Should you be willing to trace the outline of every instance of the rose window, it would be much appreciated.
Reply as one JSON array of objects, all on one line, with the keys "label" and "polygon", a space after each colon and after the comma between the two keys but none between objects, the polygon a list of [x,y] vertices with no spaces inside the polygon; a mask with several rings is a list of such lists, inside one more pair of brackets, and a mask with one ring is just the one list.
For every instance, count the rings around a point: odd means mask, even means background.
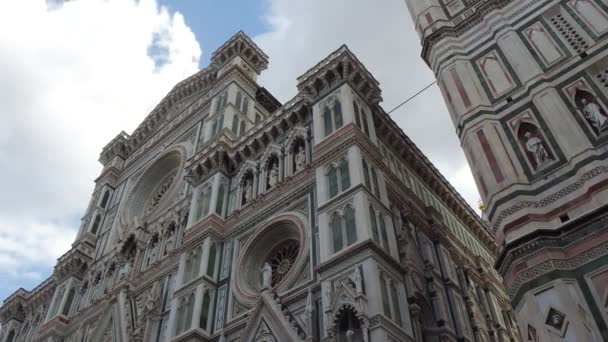
[{"label": "rose window", "polygon": [[288,240],[277,247],[270,255],[268,259],[268,262],[272,268],[272,273],[271,286],[273,287],[281,282],[281,281],[291,269],[295,262],[299,252],[300,247],[298,242],[294,240]]},{"label": "rose window", "polygon": [[175,174],[174,174],[169,177],[163,182],[162,182],[151,199],[147,209],[147,212],[151,212],[160,202],[164,196],[168,191],[173,183],[175,179]]}]

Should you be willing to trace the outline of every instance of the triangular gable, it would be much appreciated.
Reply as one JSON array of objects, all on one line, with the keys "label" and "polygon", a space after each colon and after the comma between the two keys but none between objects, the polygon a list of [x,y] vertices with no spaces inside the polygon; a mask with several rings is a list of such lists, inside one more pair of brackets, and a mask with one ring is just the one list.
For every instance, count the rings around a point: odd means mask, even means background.
[{"label": "triangular gable", "polygon": [[89,341],[120,341],[121,339],[119,338],[120,334],[116,334],[116,330],[114,326],[116,321],[113,316],[113,305],[108,305],[108,306],[102,315],[101,314],[100,320],[92,334]]},{"label": "triangular gable", "polygon": [[261,341],[268,342],[298,342],[303,341],[294,330],[282,312],[280,307],[271,296],[269,292],[263,291],[253,310],[250,314],[248,323],[246,327],[245,332],[241,341],[246,342],[257,342]]}]

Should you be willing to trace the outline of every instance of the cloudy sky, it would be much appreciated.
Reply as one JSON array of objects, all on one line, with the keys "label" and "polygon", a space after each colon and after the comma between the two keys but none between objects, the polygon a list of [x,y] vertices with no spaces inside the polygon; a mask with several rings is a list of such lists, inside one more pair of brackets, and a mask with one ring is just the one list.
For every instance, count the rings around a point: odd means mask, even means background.
[{"label": "cloudy sky", "polygon": [[[132,132],[137,125],[175,84],[207,64],[211,53],[234,33],[241,29],[251,36],[270,57],[270,65],[259,81],[283,103],[296,94],[296,78],[345,42],[381,83],[384,98],[383,107],[388,111],[433,81],[433,75],[419,57],[420,45],[403,0],[113,0],[74,1],[64,5],[49,4],[45,0],[5,1],[0,19],[0,301],[19,287],[30,289],[50,275],[56,259],[70,248],[100,169],[97,159],[102,147],[121,131]],[[476,203],[478,196],[439,90],[434,87],[392,114],[393,118],[470,203]]]}]

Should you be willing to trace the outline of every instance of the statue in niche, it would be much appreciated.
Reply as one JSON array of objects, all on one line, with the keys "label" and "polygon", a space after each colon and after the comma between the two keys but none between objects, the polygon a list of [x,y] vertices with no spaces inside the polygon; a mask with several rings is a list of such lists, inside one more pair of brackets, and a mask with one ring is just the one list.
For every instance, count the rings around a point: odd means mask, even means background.
[{"label": "statue in niche", "polygon": [[306,155],[303,146],[300,146],[298,151],[295,156],[295,172],[297,172],[301,171],[304,167],[306,163]]},{"label": "statue in niche", "polygon": [[597,134],[599,134],[608,128],[608,114],[604,110],[599,104],[595,96],[589,92],[579,89],[577,89],[575,93],[575,102],[578,109],[580,110],[584,117],[593,128]]},{"label": "statue in niche", "polygon": [[360,270],[359,267],[355,268],[355,271],[352,279],[355,285],[357,294],[361,294],[362,292],[362,278]]},{"label": "statue in niche", "polygon": [[264,265],[261,270],[262,274],[262,289],[269,289],[271,286],[272,273],[272,269],[271,265],[267,262],[265,262]]},{"label": "statue in niche", "polygon": [[354,340],[355,332],[353,330],[349,329],[348,331],[347,329],[346,336],[347,342],[354,342]]},{"label": "statue in niche", "polygon": [[251,178],[247,177],[245,180],[243,188],[243,204],[250,202],[253,196],[253,186]]},{"label": "statue in niche", "polygon": [[170,252],[172,251],[175,246],[175,227],[174,223],[171,223],[167,230],[166,235],[166,240],[163,253],[163,256],[165,256]]},{"label": "statue in niche", "polygon": [[277,185],[279,181],[279,170],[278,166],[276,162],[273,162],[271,167],[269,171],[268,180],[268,188],[270,189]]},{"label": "statue in niche", "polygon": [[525,138],[525,144],[527,149],[532,155],[535,161],[537,169],[538,168],[552,160],[547,150],[544,145],[543,141],[537,136],[533,136],[531,132],[526,132],[524,136]]},{"label": "statue in niche", "polygon": [[154,312],[159,306],[161,292],[159,283],[155,282],[150,290],[146,294],[144,298],[143,311],[144,315],[149,315]]}]

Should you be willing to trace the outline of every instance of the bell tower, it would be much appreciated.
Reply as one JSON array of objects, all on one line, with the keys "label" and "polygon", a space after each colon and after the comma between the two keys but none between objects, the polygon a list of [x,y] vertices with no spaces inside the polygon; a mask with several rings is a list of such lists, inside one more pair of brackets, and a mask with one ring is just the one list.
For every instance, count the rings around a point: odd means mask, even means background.
[{"label": "bell tower", "polygon": [[608,213],[608,166],[607,158],[608,126],[608,6],[601,0],[540,1],[492,0],[476,1],[460,0],[405,0],[422,43],[422,57],[434,72],[485,206],[483,215],[495,232],[502,251],[496,266],[505,280],[522,334],[529,341],[561,339],[588,341],[608,340]]}]

